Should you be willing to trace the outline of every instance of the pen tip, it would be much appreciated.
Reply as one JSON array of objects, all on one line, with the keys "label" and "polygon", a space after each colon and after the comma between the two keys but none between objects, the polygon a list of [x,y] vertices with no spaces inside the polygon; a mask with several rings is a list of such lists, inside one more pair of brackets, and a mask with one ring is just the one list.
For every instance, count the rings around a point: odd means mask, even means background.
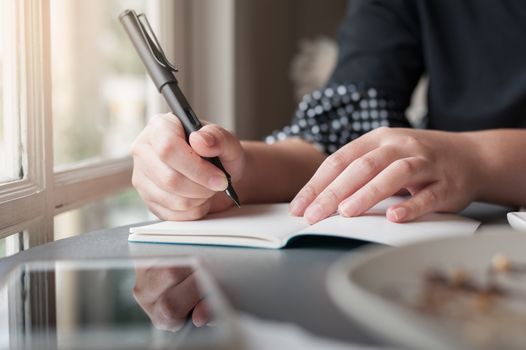
[{"label": "pen tip", "polygon": [[230,183],[225,191],[225,192],[232,200],[237,207],[240,208],[240,204],[239,199],[237,194],[233,188],[231,184]]}]

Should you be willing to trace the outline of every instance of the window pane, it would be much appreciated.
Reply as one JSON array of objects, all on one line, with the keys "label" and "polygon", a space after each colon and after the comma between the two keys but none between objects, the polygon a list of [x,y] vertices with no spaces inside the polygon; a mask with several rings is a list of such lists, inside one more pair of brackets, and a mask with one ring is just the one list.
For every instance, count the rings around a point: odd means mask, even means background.
[{"label": "window pane", "polygon": [[108,228],[146,221],[155,218],[148,211],[146,207],[134,189],[130,189],[100,201],[89,204],[81,208],[63,213],[55,217],[54,224],[55,228],[54,239],[60,239],[95,230]]},{"label": "window pane", "polygon": [[1,258],[13,255],[25,249],[24,244],[24,234],[27,234],[27,230],[22,232],[19,232],[11,235],[4,238],[0,238],[0,258]]},{"label": "window pane", "polygon": [[18,68],[16,65],[18,58],[18,47],[16,43],[15,23],[12,14],[14,7],[12,3],[5,1],[0,1],[0,183],[6,182],[22,178],[23,174],[21,156],[21,141],[20,114],[18,108]]},{"label": "window pane", "polygon": [[9,303],[7,291],[7,287],[0,290],[0,349],[8,349],[10,344],[9,337],[9,320],[8,307]]},{"label": "window pane", "polygon": [[116,157],[128,154],[132,141],[144,126],[146,118],[145,107],[145,90],[149,83],[144,73],[144,69],[125,34],[117,17],[125,8],[133,8],[139,11],[144,11],[146,0],[95,0],[87,1],[51,0],[51,9],[53,108],[54,154],[55,167],[90,159]]}]

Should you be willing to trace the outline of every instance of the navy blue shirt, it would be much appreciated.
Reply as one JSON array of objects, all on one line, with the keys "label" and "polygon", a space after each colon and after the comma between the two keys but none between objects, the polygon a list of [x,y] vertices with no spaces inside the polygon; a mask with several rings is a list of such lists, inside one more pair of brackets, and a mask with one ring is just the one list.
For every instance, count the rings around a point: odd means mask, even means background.
[{"label": "navy blue shirt", "polygon": [[304,96],[291,124],[267,137],[267,143],[293,136],[299,137],[316,144],[328,154],[365,133],[379,126],[410,126],[404,114],[415,86],[424,74],[429,78],[427,128],[450,131],[465,131],[498,128],[526,128],[526,0],[350,0],[339,38],[340,57],[327,87]]},{"label": "navy blue shirt", "polygon": [[428,103],[428,128],[455,131],[477,130],[492,128],[526,128],[526,0],[351,0],[341,32],[340,43],[341,55],[331,81],[357,81],[382,89],[407,106],[412,92],[420,77],[425,73],[429,78]]}]

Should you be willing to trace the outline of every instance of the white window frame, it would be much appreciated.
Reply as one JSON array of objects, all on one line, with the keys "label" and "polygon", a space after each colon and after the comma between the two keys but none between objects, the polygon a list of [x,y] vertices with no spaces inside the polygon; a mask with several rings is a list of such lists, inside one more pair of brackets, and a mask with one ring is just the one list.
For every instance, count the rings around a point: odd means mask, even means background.
[{"label": "white window frame", "polygon": [[[16,68],[9,84],[19,84],[20,96],[12,96],[5,103],[20,102],[9,106],[11,113],[16,113],[22,120],[21,126],[22,142],[25,154],[23,167],[27,172],[21,180],[0,184],[0,239],[24,231],[28,231],[23,240],[25,249],[53,240],[53,222],[56,215],[108,196],[131,186],[132,160],[130,156],[120,158],[80,163],[63,170],[55,171],[53,163],[53,125],[51,103],[50,0],[4,0],[11,22],[3,25],[10,25],[12,30],[6,32],[3,38],[10,52],[17,52],[16,47],[21,51],[7,63]],[[178,0],[174,2],[156,0],[148,2],[148,12],[152,13],[152,21],[164,41],[174,37],[174,23],[178,23],[176,17],[184,18],[188,5],[187,0]],[[151,93],[148,97],[149,114],[158,111],[163,107],[159,97]],[[166,48],[168,55],[174,55],[175,45]],[[186,41],[177,44],[177,48],[181,50]]]}]

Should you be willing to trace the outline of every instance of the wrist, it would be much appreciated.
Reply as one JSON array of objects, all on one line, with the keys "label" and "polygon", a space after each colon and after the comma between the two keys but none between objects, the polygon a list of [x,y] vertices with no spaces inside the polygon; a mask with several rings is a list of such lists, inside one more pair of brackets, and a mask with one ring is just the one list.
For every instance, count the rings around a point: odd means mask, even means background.
[{"label": "wrist", "polygon": [[466,161],[465,166],[467,170],[467,175],[466,179],[467,185],[472,189],[472,200],[482,200],[485,196],[485,191],[488,182],[487,175],[487,170],[489,166],[485,148],[484,141],[479,132],[463,132],[458,134],[464,139],[458,150],[463,150],[467,157],[462,161]]}]

